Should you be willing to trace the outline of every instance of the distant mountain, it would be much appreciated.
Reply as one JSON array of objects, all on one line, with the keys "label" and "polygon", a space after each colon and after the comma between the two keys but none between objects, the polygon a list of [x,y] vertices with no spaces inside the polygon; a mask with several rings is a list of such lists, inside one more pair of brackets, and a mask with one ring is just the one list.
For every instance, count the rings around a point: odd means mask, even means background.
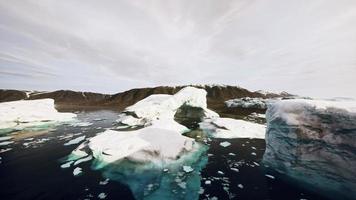
[{"label": "distant mountain", "polygon": [[[114,107],[117,109],[121,110],[153,94],[174,94],[186,86],[178,86],[174,87],[166,86],[159,86],[161,87],[131,89],[127,91],[111,95],[98,93],[86,92],[80,92],[68,90],[61,90],[50,92],[35,92],[15,90],[0,90],[0,102],[11,101],[25,99],[30,99],[28,100],[37,99],[50,98],[54,99],[57,106],[68,107],[72,106],[79,107]],[[243,88],[235,86],[219,85],[192,85],[192,86],[205,89],[208,92],[207,97],[208,107],[214,110],[222,111],[222,110],[226,109],[224,102],[230,99],[246,97],[253,97],[268,98],[289,96],[288,93],[279,94],[259,92],[252,92]]]}]

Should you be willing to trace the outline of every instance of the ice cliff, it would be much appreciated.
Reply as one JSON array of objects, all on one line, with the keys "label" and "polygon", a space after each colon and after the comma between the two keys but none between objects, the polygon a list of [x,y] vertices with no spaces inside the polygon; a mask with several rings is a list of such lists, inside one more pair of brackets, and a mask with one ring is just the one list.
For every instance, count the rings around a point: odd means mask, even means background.
[{"label": "ice cliff", "polygon": [[315,192],[327,194],[338,195],[339,198],[352,199],[356,193],[356,101],[336,101],[295,99],[293,100],[281,100],[268,105],[267,115],[266,150],[263,160],[265,164],[277,171],[289,177],[302,183],[305,187],[314,188]]}]

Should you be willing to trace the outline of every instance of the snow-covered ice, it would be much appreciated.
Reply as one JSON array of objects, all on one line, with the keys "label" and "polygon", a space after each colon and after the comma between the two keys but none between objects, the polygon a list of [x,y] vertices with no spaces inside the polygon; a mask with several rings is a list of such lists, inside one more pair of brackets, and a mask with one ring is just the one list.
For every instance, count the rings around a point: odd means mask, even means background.
[{"label": "snow-covered ice", "polygon": [[219,145],[223,147],[227,147],[231,145],[232,144],[226,141],[223,142],[222,141]]},{"label": "snow-covered ice", "polygon": [[108,130],[89,140],[88,145],[96,159],[106,163],[110,163],[124,158],[140,162],[167,162],[170,160],[175,160],[183,154],[187,152],[192,151],[199,145],[192,139],[182,135],[179,132],[165,129],[161,129],[148,127],[142,129],[134,131],[116,131]]},{"label": "snow-covered ice", "polygon": [[73,120],[77,115],[70,113],[61,113],[56,110],[53,99],[41,99],[39,100],[24,100],[8,102],[0,103],[0,129],[10,128],[11,129],[19,128],[20,129],[27,127],[33,126],[37,126],[51,122],[64,122]]},{"label": "snow-covered ice", "polygon": [[2,136],[4,137],[0,137],[0,141],[4,141],[12,139],[12,136]]},{"label": "snow-covered ice", "polygon": [[78,167],[76,167],[73,171],[73,175],[76,176],[80,175],[82,172],[82,168]]},{"label": "snow-covered ice", "polygon": [[0,146],[4,146],[14,143],[14,141],[3,141],[5,142],[0,142]]},{"label": "snow-covered ice", "polygon": [[194,169],[190,166],[183,166],[183,171],[187,173],[194,171]]},{"label": "snow-covered ice", "polygon": [[85,141],[86,136],[81,136],[79,137],[78,137],[69,141],[63,145],[65,145],[65,146],[77,144],[83,141],[84,139]]},{"label": "snow-covered ice", "polygon": [[262,109],[266,109],[267,107],[266,102],[267,104],[267,100],[262,98],[258,98],[244,97],[245,98],[232,99],[225,102],[226,106],[229,107],[233,108],[234,107],[249,108]]},{"label": "snow-covered ice", "polygon": [[100,193],[98,196],[99,199],[105,199],[107,196],[108,195],[104,193]]},{"label": "snow-covered ice", "polygon": [[255,138],[264,139],[265,137],[266,126],[264,125],[259,124],[243,120],[239,120],[228,118],[215,118],[213,119],[207,119],[202,122],[199,124],[201,129],[202,129],[213,137],[218,138]]}]

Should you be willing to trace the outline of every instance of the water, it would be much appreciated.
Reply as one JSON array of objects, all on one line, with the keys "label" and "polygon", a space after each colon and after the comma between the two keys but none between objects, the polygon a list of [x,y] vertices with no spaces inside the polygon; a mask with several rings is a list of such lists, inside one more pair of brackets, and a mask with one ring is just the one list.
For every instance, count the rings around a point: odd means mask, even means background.
[{"label": "water", "polygon": [[[281,180],[278,175],[273,179],[266,176],[266,168],[260,164],[265,148],[265,140],[253,139],[213,139],[206,144],[207,148],[199,162],[195,162],[193,174],[183,174],[179,172],[165,172],[161,170],[150,169],[150,173],[142,173],[134,172],[116,176],[125,165],[112,166],[105,169],[93,170],[91,161],[82,163],[77,166],[82,168],[83,173],[78,176],[73,176],[73,168],[61,169],[62,160],[72,152],[79,144],[63,145],[72,139],[84,136],[88,138],[92,137],[108,128],[112,128],[116,126],[117,111],[107,110],[93,110],[78,113],[78,117],[81,121],[93,123],[88,126],[80,126],[60,125],[47,130],[37,130],[30,132],[12,133],[14,143],[4,146],[0,146],[0,150],[10,148],[11,150],[0,154],[1,159],[0,170],[0,199],[96,199],[100,198],[111,199],[130,199],[148,197],[136,194],[144,187],[143,191],[151,190],[169,193],[174,192],[179,193],[172,197],[187,199],[197,198],[202,199],[215,198],[224,199],[322,199],[322,198]],[[187,186],[186,192],[182,187],[176,191],[169,191],[176,186],[169,186],[169,182],[178,175],[183,177]],[[202,141],[201,133],[198,129],[187,135],[191,137],[196,137],[197,141]],[[226,141],[232,144],[227,147],[223,147],[219,144]],[[162,198],[158,194],[149,197]],[[136,183],[148,182],[145,186]],[[159,184],[151,180],[156,180]]]}]

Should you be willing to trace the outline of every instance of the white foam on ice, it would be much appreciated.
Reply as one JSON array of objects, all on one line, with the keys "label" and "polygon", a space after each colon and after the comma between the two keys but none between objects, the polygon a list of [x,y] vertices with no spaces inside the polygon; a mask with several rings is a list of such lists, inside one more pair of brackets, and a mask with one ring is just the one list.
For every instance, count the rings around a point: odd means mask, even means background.
[{"label": "white foam on ice", "polygon": [[242,120],[238,120],[229,118],[216,118],[212,119],[207,119],[200,123],[200,128],[212,135],[212,137],[219,138],[257,138],[264,139],[265,137],[266,126],[264,125],[259,124]]},{"label": "white foam on ice", "polygon": [[11,128],[21,128],[25,127],[41,125],[48,122],[61,122],[70,121],[77,116],[71,113],[62,113],[58,112],[55,108],[54,101],[53,99],[41,99],[39,100],[23,100],[8,102],[0,103],[0,129]]}]

